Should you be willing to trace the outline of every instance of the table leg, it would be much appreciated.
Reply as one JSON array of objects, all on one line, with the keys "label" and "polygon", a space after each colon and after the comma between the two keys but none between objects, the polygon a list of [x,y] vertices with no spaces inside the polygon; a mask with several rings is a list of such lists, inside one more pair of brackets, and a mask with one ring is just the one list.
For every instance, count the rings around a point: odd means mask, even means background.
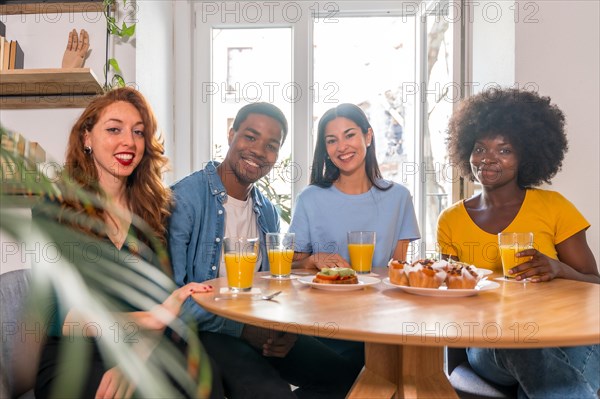
[{"label": "table leg", "polygon": [[365,398],[391,398],[396,393],[396,398],[441,398],[459,398],[443,371],[443,347],[431,347],[407,345],[394,345],[370,343],[366,343],[365,350],[366,362],[365,369],[361,373],[348,396],[352,399]]},{"label": "table leg", "polygon": [[397,389],[396,385],[379,375],[365,367],[364,367],[354,384],[349,393],[346,399],[390,399],[394,397]]}]

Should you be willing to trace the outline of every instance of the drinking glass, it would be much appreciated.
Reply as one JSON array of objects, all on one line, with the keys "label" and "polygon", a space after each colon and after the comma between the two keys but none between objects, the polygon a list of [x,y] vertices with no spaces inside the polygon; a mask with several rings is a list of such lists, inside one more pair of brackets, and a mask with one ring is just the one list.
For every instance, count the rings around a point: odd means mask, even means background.
[{"label": "drinking glass", "polygon": [[519,274],[509,274],[508,271],[512,268],[531,259],[533,257],[516,257],[516,254],[527,249],[533,248],[534,233],[530,232],[503,232],[498,234],[498,238],[499,248],[503,270],[503,274],[506,279],[513,279]]},{"label": "drinking glass", "polygon": [[230,291],[237,292],[250,291],[252,287],[253,277],[258,255],[258,238],[234,237],[225,237],[223,242],[224,246],[224,253],[228,284]]},{"label": "drinking glass", "polygon": [[372,231],[352,231],[348,233],[348,249],[350,257],[350,263],[352,268],[359,274],[367,274],[371,272],[372,262],[376,240],[376,233]]},{"label": "drinking glass", "polygon": [[271,276],[275,278],[289,278],[291,271],[291,267],[294,253],[295,237],[295,233],[266,233],[266,244],[270,268]]}]

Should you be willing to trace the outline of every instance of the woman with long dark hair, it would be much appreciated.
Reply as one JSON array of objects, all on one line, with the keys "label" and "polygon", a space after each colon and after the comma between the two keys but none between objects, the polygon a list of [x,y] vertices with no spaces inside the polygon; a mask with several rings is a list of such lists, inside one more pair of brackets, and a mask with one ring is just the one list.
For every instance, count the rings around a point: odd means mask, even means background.
[{"label": "woman with long dark hair", "polygon": [[[405,187],[383,179],[376,159],[374,133],[366,115],[358,106],[351,104],[341,104],[325,112],[319,122],[317,140],[311,174],[311,183],[298,196],[289,231],[296,234],[296,244],[294,258],[294,268],[350,267],[346,233],[353,231],[373,231],[377,234],[372,265],[385,266],[391,258],[405,262],[409,242],[420,237],[411,195]],[[326,339],[321,340],[346,359],[358,374],[364,363],[364,347],[363,343]]]},{"label": "woman with long dark hair", "polygon": [[352,231],[376,231],[376,242],[372,265],[385,266],[391,258],[401,261],[405,261],[409,242],[420,238],[418,226],[410,193],[404,186],[383,179],[377,163],[373,130],[364,112],[357,105],[345,103],[326,111],[319,121],[317,139],[312,167],[310,185],[298,196],[290,228],[296,235],[296,247],[293,267],[318,268],[329,266],[349,267],[349,256],[347,246],[347,232]]}]

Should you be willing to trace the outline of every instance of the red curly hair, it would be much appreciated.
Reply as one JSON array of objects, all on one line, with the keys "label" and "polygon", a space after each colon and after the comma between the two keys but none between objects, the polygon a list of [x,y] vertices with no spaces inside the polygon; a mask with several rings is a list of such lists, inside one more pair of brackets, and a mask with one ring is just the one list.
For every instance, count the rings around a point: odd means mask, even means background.
[{"label": "red curly hair", "polygon": [[[75,123],[71,130],[66,153],[65,178],[69,179],[89,192],[94,193],[103,199],[105,195],[98,183],[99,177],[93,158],[84,153],[84,136],[87,131],[91,131],[101,115],[107,107],[117,102],[127,102],[134,106],[141,115],[144,126],[145,151],[142,159],[131,175],[127,178],[126,187],[127,202],[133,214],[138,216],[152,228],[156,238],[164,244],[166,240],[166,221],[170,214],[170,208],[172,197],[171,190],[162,183],[162,174],[166,168],[168,161],[164,154],[164,147],[157,133],[157,121],[149,104],[140,92],[132,88],[126,87],[112,90],[93,99]],[[91,209],[78,200],[69,201],[66,197],[66,206],[79,213],[86,213],[101,222],[105,219],[103,209]],[[90,228],[85,230],[94,230]]]}]

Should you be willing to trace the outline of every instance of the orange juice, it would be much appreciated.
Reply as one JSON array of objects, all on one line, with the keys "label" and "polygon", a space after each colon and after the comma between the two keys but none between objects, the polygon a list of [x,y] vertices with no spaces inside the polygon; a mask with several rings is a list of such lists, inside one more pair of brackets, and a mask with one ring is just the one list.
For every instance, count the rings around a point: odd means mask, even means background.
[{"label": "orange juice", "polygon": [[503,245],[499,246],[500,253],[503,270],[504,278],[512,278],[516,277],[520,273],[514,274],[509,274],[508,271],[512,268],[520,264],[530,260],[533,257],[516,257],[517,253],[531,248],[531,246],[518,246],[514,245]]},{"label": "orange juice", "polygon": [[370,273],[372,265],[372,261],[375,245],[373,244],[352,244],[348,244],[348,248],[350,257],[350,263],[353,269],[358,273]]},{"label": "orange juice", "polygon": [[291,274],[291,267],[294,251],[290,249],[286,250],[268,249],[268,255],[269,261],[271,274],[274,276],[286,277]]},{"label": "orange juice", "polygon": [[233,289],[237,289],[245,291],[250,290],[252,286],[254,271],[257,259],[257,253],[246,253],[242,255],[235,253],[227,253],[225,256],[225,260],[228,283],[228,286]]}]

